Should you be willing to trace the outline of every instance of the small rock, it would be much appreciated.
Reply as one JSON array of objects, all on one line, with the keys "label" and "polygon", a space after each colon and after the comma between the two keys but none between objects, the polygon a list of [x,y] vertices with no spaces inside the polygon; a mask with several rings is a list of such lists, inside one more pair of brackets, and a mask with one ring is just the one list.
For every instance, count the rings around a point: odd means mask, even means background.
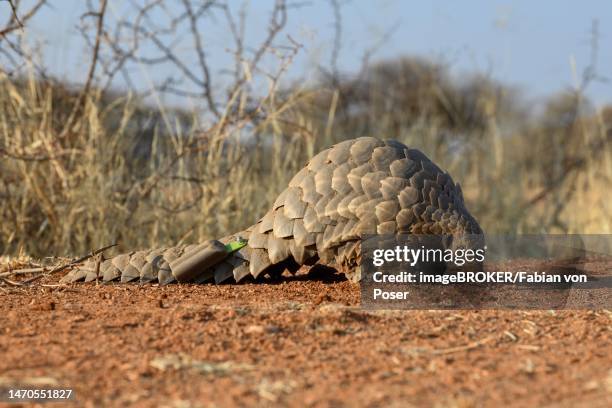
[{"label": "small rock", "polygon": [[39,304],[34,304],[32,308],[34,309],[32,310],[47,311],[51,311],[55,310],[56,306],[55,302],[51,301],[47,301]]},{"label": "small rock", "polygon": [[226,375],[239,371],[252,370],[254,367],[248,364],[236,363],[231,361],[217,362],[212,362],[197,360],[185,354],[172,354],[156,358],[150,361],[150,366],[151,366],[161,371],[165,371],[169,369],[181,370],[182,369],[189,369],[199,373],[220,376]]},{"label": "small rock", "polygon": [[259,334],[264,332],[264,327],[260,325],[251,325],[245,328],[245,333],[250,334]]},{"label": "small rock", "polygon": [[282,330],[283,329],[279,327],[274,325],[267,325],[265,329],[266,333],[275,334],[280,333]]}]

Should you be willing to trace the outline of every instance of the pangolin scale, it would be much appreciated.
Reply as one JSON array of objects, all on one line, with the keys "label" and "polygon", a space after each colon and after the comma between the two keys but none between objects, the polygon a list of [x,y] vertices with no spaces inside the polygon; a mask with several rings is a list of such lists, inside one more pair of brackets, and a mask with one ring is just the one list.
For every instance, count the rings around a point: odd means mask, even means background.
[{"label": "pangolin scale", "polygon": [[421,152],[396,141],[363,137],[341,142],[317,154],[293,177],[288,186],[278,197],[271,208],[256,224],[242,231],[216,241],[209,241],[201,244],[137,251],[119,255],[102,262],[91,260],[75,268],[63,278],[62,282],[92,281],[98,279],[105,281],[170,283],[177,280],[175,265],[189,254],[195,254],[212,246],[225,244],[239,237],[247,240],[246,246],[232,252],[213,264],[191,270],[187,280],[177,277],[180,282],[239,282],[250,276],[254,278],[288,269],[294,273],[302,264],[323,264],[344,272],[349,278],[359,279],[360,237],[366,234],[437,234],[450,236],[457,240],[464,236],[483,233],[480,226],[465,207],[460,186]]}]

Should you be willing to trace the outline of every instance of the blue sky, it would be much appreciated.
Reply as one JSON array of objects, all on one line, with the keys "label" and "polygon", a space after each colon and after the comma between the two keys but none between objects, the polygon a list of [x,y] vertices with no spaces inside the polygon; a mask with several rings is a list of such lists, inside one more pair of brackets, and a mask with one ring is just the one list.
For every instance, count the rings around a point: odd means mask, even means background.
[{"label": "blue sky", "polygon": [[[418,55],[446,61],[452,66],[452,72],[459,77],[471,72],[487,72],[498,80],[522,87],[528,95],[537,98],[571,87],[575,83],[570,61],[574,60],[579,74],[588,64],[590,57],[590,31],[594,18],[599,21],[599,45],[598,74],[612,79],[612,2],[608,0],[575,1],[563,0],[514,1],[468,0],[464,1],[442,0],[418,1],[386,0],[374,1],[356,0],[342,1],[343,45],[339,58],[339,67],[348,73],[358,69],[364,50],[376,43],[393,25],[398,27],[373,57],[373,61],[404,55]],[[46,59],[56,75],[71,80],[81,78],[86,70],[82,57],[83,45],[74,27],[83,11],[84,0],[57,0],[31,23],[29,36],[47,41]],[[329,62],[333,35],[333,14],[328,1],[315,0],[290,14],[286,32],[306,46],[290,72],[293,77],[312,76],[317,65],[325,65]],[[271,0],[253,0],[247,5],[248,15],[247,34],[256,39],[264,34]],[[206,40],[213,49],[211,66],[220,70],[230,60],[225,50],[227,35],[221,27],[208,27]],[[591,84],[587,93],[597,104],[612,103],[612,82]],[[110,0],[110,11],[119,16],[125,9],[126,1]],[[185,56],[196,56],[189,51],[190,43],[181,44]],[[3,1],[0,5],[0,19],[4,20],[6,6]],[[230,1],[232,7],[239,7],[243,1]]]}]

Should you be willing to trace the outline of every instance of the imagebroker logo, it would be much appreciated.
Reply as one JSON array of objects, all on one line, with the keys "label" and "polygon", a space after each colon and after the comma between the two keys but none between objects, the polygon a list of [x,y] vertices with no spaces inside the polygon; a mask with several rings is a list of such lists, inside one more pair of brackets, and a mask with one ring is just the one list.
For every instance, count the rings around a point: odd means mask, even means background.
[{"label": "imagebroker logo", "polygon": [[405,309],[608,309],[612,306],[612,235],[491,235],[476,237],[462,237],[459,243],[443,235],[372,235],[362,238],[363,257],[361,261],[361,303],[363,307]]}]

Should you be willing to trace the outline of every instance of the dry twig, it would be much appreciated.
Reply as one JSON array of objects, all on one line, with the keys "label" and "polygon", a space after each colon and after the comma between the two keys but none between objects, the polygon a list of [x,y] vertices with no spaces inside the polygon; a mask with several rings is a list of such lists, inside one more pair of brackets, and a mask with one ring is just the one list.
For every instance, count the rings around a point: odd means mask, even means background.
[{"label": "dry twig", "polygon": [[71,267],[75,266],[91,258],[101,254],[105,251],[109,249],[118,245],[115,243],[98,249],[93,251],[89,254],[73,260],[69,262],[59,265],[51,269],[47,267],[33,268],[29,268],[21,269],[0,273],[0,278],[4,279],[9,276],[23,275],[24,274],[39,273],[43,274],[46,273],[51,274],[59,272]]}]

